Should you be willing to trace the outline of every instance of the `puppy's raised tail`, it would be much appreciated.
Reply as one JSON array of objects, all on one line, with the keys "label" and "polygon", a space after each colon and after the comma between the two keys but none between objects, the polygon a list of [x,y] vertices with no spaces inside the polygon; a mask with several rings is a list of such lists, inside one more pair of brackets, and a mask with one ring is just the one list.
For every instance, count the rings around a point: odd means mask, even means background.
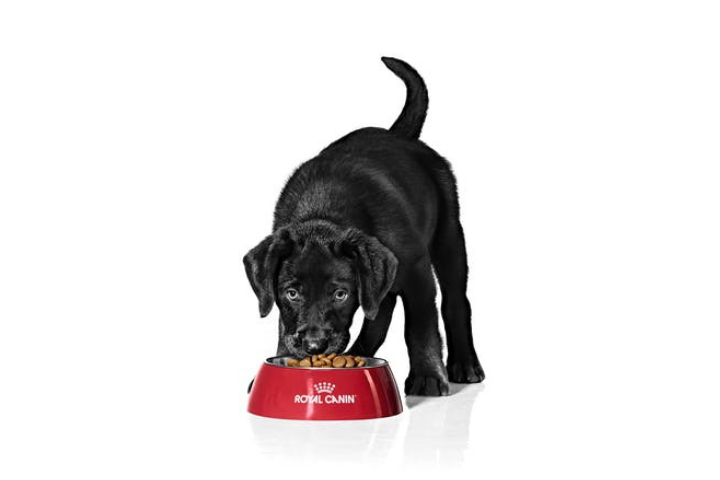
[{"label": "puppy's raised tail", "polygon": [[405,83],[407,91],[405,104],[399,116],[390,128],[390,131],[407,138],[415,139],[419,138],[426,117],[428,104],[428,92],[425,84],[422,78],[415,69],[405,62],[396,58],[386,57],[382,57],[383,63],[396,75]]}]

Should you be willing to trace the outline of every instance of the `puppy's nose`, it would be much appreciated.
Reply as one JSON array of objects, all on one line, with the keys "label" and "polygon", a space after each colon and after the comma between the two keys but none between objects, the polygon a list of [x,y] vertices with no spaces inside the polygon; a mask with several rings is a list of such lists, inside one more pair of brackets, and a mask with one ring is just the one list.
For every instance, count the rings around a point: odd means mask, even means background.
[{"label": "puppy's nose", "polygon": [[321,353],[325,351],[328,345],[327,339],[305,339],[303,342],[303,347],[305,351],[309,354],[316,354]]}]

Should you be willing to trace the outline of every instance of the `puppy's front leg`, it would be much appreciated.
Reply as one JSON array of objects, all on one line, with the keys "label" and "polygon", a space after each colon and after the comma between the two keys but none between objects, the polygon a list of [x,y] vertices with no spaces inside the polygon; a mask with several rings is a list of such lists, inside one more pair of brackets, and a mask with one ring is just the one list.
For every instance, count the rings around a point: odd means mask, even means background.
[{"label": "puppy's front leg", "polygon": [[284,341],[284,333],[281,329],[281,332],[279,336],[277,349],[276,356],[289,356],[292,354],[291,353]]},{"label": "puppy's front leg", "polygon": [[348,351],[349,354],[369,357],[373,357],[386,338],[388,330],[396,303],[397,297],[397,293],[389,292],[381,302],[376,318],[372,320],[365,318],[360,332],[352,347]]},{"label": "puppy's front leg", "polygon": [[[282,332],[279,337],[277,351],[276,356],[287,356],[291,354],[284,342],[283,339]],[[247,393],[250,393],[254,382],[254,377],[248,385]]]},{"label": "puppy's front leg", "polygon": [[407,282],[402,294],[403,303],[405,311],[405,337],[410,359],[410,373],[405,384],[405,393],[411,395],[436,396],[449,395],[449,385],[446,369],[442,360],[441,338],[439,334],[438,313],[435,302],[436,292],[435,283],[429,258],[424,258],[413,267],[407,278]]}]

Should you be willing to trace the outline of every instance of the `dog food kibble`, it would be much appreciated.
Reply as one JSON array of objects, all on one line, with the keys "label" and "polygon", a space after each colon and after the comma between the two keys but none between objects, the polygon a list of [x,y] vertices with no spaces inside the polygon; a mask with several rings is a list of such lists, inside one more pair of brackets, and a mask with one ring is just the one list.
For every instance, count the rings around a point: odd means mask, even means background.
[{"label": "dog food kibble", "polygon": [[323,354],[313,355],[299,360],[292,358],[288,359],[286,363],[287,367],[297,367],[330,368],[346,368],[363,367],[367,365],[367,361],[363,358],[359,356],[343,355],[338,355],[336,352],[328,355]]}]

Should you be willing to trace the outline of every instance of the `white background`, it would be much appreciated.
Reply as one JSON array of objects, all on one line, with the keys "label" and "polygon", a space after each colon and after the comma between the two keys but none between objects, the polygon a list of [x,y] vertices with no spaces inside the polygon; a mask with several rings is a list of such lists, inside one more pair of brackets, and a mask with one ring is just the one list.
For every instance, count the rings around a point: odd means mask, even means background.
[{"label": "white background", "polygon": [[[236,2],[2,2],[0,16],[0,478],[280,478],[287,475],[345,478],[384,478],[403,468],[433,476],[462,469],[478,478],[718,478],[720,441],[719,333],[720,241],[720,119],[719,16],[713,2],[663,1],[426,3],[422,2],[266,2],[249,7]],[[404,58],[422,72],[430,89],[430,111],[422,139],[454,163],[470,257],[470,289],[477,349],[488,376],[484,386],[466,388],[453,397],[420,402],[391,420],[327,424],[267,421],[247,415],[245,389],[263,358],[275,352],[277,312],[261,321],[240,257],[270,231],[274,201],[291,170],[338,137],[362,125],[389,126],[403,107],[404,87],[379,61],[381,54]],[[398,307],[388,340],[377,355],[388,358],[401,384],[408,370],[402,335],[402,309]]]}]

